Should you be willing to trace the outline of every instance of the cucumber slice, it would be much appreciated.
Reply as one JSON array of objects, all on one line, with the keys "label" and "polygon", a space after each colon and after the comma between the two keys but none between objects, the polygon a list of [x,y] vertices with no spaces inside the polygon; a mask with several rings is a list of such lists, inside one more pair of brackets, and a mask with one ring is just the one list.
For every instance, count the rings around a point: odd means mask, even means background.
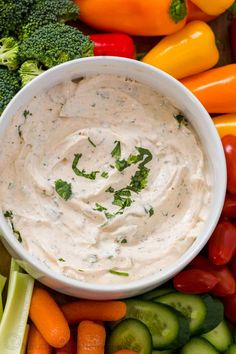
[{"label": "cucumber slice", "polygon": [[154,302],[158,302],[169,305],[177,310],[183,314],[189,321],[190,331],[191,335],[198,332],[204,322],[207,313],[207,309],[205,304],[201,297],[197,295],[186,294],[180,293],[171,293],[153,300]]},{"label": "cucumber slice", "polygon": [[204,338],[198,337],[193,337],[182,349],[180,353],[181,354],[218,354],[217,350],[206,340]]},{"label": "cucumber slice", "polygon": [[207,314],[204,322],[198,333],[201,334],[206,333],[210,331],[216,327],[223,321],[224,317],[224,309],[223,305],[219,300],[214,298],[209,295],[206,294],[202,296],[201,297],[205,304],[207,309]]},{"label": "cucumber slice", "polygon": [[127,318],[133,318],[141,321],[148,327],[150,331],[152,336],[153,346],[156,349],[175,349],[182,346],[188,341],[190,333],[189,328],[189,324],[185,317],[181,315],[178,311],[166,305],[140,300],[126,300],[127,308]]},{"label": "cucumber slice", "polygon": [[232,344],[227,350],[224,354],[236,354],[236,344]]},{"label": "cucumber slice", "polygon": [[233,342],[233,338],[230,330],[226,322],[222,321],[218,326],[211,331],[202,335],[202,337],[209,341],[217,350],[222,351],[226,351],[230,346]]},{"label": "cucumber slice", "polygon": [[149,292],[144,294],[139,297],[140,299],[148,301],[152,301],[153,299],[157,299],[158,297],[166,295],[170,293],[174,293],[176,292],[174,288],[170,286],[168,287],[161,287]]},{"label": "cucumber slice", "polygon": [[107,348],[108,354],[112,354],[122,349],[129,349],[134,351],[138,354],[152,354],[152,340],[151,335],[147,327],[141,322],[137,320],[133,319],[126,319],[116,326],[112,332],[108,340]]}]

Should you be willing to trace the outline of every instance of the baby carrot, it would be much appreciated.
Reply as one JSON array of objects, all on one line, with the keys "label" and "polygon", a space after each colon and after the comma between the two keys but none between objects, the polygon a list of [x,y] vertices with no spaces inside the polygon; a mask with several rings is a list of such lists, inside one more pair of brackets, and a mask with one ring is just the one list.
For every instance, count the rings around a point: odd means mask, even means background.
[{"label": "baby carrot", "polygon": [[102,321],[116,321],[122,319],[126,314],[126,304],[121,301],[97,301],[81,300],[75,302],[69,303],[62,306],[62,310],[69,324],[74,324],[78,323],[83,320]]},{"label": "baby carrot", "polygon": [[123,349],[121,350],[120,350],[114,353],[115,354],[137,354],[135,351],[127,349]]},{"label": "baby carrot", "polygon": [[71,334],[71,336],[69,342],[63,347],[56,350],[55,353],[58,354],[76,354],[77,349],[75,340]]},{"label": "baby carrot", "polygon": [[106,335],[105,329],[102,325],[95,323],[91,321],[83,321],[79,324],[78,329],[77,350],[77,354],[104,354],[105,343]]},{"label": "baby carrot", "polygon": [[27,354],[50,354],[52,353],[52,349],[51,347],[45,340],[35,326],[32,324],[30,327],[28,339],[27,352]]},{"label": "baby carrot", "polygon": [[35,288],[33,292],[29,314],[30,318],[46,341],[52,346],[56,348],[60,348],[64,346],[69,340],[70,336],[70,330],[67,322],[61,310],[52,297],[46,290],[39,288]]}]

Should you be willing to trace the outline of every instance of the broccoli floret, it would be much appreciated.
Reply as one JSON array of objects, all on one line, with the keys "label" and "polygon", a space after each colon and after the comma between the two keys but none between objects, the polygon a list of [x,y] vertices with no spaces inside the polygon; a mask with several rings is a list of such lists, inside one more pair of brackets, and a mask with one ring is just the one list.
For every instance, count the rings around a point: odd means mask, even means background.
[{"label": "broccoli floret", "polygon": [[18,72],[19,72],[22,83],[22,86],[24,86],[30,82],[32,80],[39,75],[44,72],[41,65],[36,61],[34,60],[29,60],[25,62],[24,62],[20,68]]},{"label": "broccoli floret", "polygon": [[13,70],[17,69],[20,63],[19,64],[18,49],[18,43],[14,38],[10,37],[8,37],[0,39],[0,65],[2,65],[6,66],[9,70]]},{"label": "broccoli floret", "polygon": [[74,20],[78,18],[79,12],[79,7],[74,4],[72,0],[36,0],[32,7],[29,15],[22,27],[20,32],[20,38],[25,39],[28,37],[37,29],[48,24],[53,23],[59,22],[64,23],[70,20]]},{"label": "broccoli floret", "polygon": [[7,36],[14,34],[16,35],[18,31],[19,26],[20,26],[28,14],[30,10],[32,3],[33,5],[34,0],[0,0],[0,37]]},{"label": "broccoli floret", "polygon": [[10,71],[6,68],[0,66],[0,114],[1,114],[7,105],[18,91],[19,91],[21,87],[19,74],[16,72]]},{"label": "broccoli floret", "polygon": [[35,31],[32,35],[20,44],[19,49],[19,55],[22,62],[31,59],[36,60],[43,64],[46,68],[50,68],[61,63],[78,58],[85,57],[93,55],[93,42],[86,36],[76,28],[62,24],[57,23],[44,26]]}]

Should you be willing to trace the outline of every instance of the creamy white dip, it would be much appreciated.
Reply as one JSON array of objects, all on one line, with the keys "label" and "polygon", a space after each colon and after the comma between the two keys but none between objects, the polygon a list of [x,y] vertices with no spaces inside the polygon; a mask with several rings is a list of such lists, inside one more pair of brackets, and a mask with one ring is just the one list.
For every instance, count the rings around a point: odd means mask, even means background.
[{"label": "creamy white dip", "polygon": [[[15,229],[15,235],[26,249],[49,267],[64,275],[84,281],[105,284],[114,284],[127,282],[162,271],[176,261],[191,245],[198,236],[202,226],[207,217],[211,194],[209,168],[201,145],[192,127],[184,121],[177,110],[169,101],[147,86],[123,77],[100,75],[72,82],[66,82],[36,97],[14,117],[1,144],[0,159],[0,203],[9,223]],[[146,173],[136,191],[132,189],[141,173]],[[128,157],[130,164],[122,172],[117,169],[124,159],[127,165]],[[58,190],[54,183],[59,180],[63,181],[62,191]],[[125,202],[117,191],[128,193]]]}]

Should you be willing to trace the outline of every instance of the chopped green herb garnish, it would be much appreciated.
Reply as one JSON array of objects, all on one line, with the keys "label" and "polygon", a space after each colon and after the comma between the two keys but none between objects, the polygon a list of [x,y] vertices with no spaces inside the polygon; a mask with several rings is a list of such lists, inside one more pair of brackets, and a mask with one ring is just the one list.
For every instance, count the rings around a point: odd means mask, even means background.
[{"label": "chopped green herb garnish", "polygon": [[108,271],[112,274],[120,276],[127,276],[125,277],[129,276],[129,273],[125,272],[115,271],[117,270],[111,269]]},{"label": "chopped green herb garnish", "polygon": [[106,212],[104,213],[106,217],[108,220],[113,218],[113,216],[114,218],[116,214],[108,213],[110,212]]},{"label": "chopped green herb garnish", "polygon": [[121,244],[126,244],[127,243],[127,239],[125,238],[121,240]]},{"label": "chopped green herb garnish", "polygon": [[74,155],[74,159],[72,165],[72,169],[77,176],[79,176],[87,178],[93,180],[97,179],[96,178],[97,173],[99,173],[99,171],[93,171],[89,173],[87,173],[84,169],[80,170],[77,167],[77,165],[79,161],[82,156],[81,152],[80,154],[76,154]]},{"label": "chopped green herb garnish", "polygon": [[177,121],[179,126],[178,126],[180,129],[182,124],[187,125],[188,123],[188,122],[184,115],[180,113],[178,114],[174,114],[174,117]]},{"label": "chopped green herb garnish", "polygon": [[13,212],[11,211],[5,211],[4,213],[4,217],[9,218],[13,218]]},{"label": "chopped green herb garnish", "polygon": [[62,262],[66,262],[63,258],[59,258],[58,261]]},{"label": "chopped green herb garnish", "polygon": [[147,207],[149,208],[146,207],[144,208],[146,213],[149,214],[149,218],[150,217],[154,215],[154,211],[153,207]]},{"label": "chopped green herb garnish", "polygon": [[21,233],[17,230],[15,229],[13,221],[13,212],[11,211],[8,211],[4,212],[4,217],[9,219],[13,233],[16,235],[17,235],[17,239],[21,244],[23,240],[22,241]]},{"label": "chopped green herb garnish", "polygon": [[29,115],[32,116],[32,113],[28,110],[24,110],[23,115],[25,119],[27,119]]},{"label": "chopped green herb garnish", "polygon": [[108,172],[104,172],[106,171],[102,172],[101,176],[104,178],[108,178],[109,176]]},{"label": "chopped green herb garnish", "polygon": [[93,208],[93,210],[101,212],[104,211],[108,210],[106,209],[108,208],[104,207],[101,205],[97,203],[95,204],[96,208]]},{"label": "chopped green herb garnish", "polygon": [[120,172],[127,168],[133,164],[137,164],[137,163],[142,161],[143,166],[144,165],[150,161],[152,160],[152,156],[151,152],[147,149],[140,147],[136,147],[136,150],[140,153],[137,155],[130,155],[127,160],[123,159],[124,160],[116,159],[115,167],[120,171]]},{"label": "chopped green herb garnish", "polygon": [[88,139],[88,140],[90,144],[94,147],[96,147],[96,145],[90,138],[89,136]]},{"label": "chopped green herb garnish", "polygon": [[118,206],[122,209],[126,209],[125,208],[130,206],[132,203],[133,202],[131,198],[131,192],[129,189],[125,188],[124,188],[117,191],[115,191],[114,195],[114,199],[112,203],[114,205]]},{"label": "chopped green herb garnish", "polygon": [[116,143],[116,145],[114,149],[113,149],[111,153],[112,157],[116,157],[114,158],[119,159],[121,156],[121,146],[120,141],[116,141],[113,143]]},{"label": "chopped green herb garnish", "polygon": [[18,134],[21,140],[22,138],[22,134],[21,125],[19,125],[17,129],[18,130]]},{"label": "chopped green herb garnish", "polygon": [[151,170],[146,167],[140,164],[139,167],[139,168],[131,178],[131,182],[129,186],[127,187],[131,190],[137,193],[139,192],[147,186],[148,180],[148,176],[150,171]]},{"label": "chopped green herb garnish", "polygon": [[66,182],[61,179],[55,181],[55,189],[59,196],[65,200],[67,201],[70,197],[71,197],[72,193],[71,183]]},{"label": "chopped green herb garnish", "polygon": [[105,192],[113,193],[115,190],[114,188],[110,186]]}]

